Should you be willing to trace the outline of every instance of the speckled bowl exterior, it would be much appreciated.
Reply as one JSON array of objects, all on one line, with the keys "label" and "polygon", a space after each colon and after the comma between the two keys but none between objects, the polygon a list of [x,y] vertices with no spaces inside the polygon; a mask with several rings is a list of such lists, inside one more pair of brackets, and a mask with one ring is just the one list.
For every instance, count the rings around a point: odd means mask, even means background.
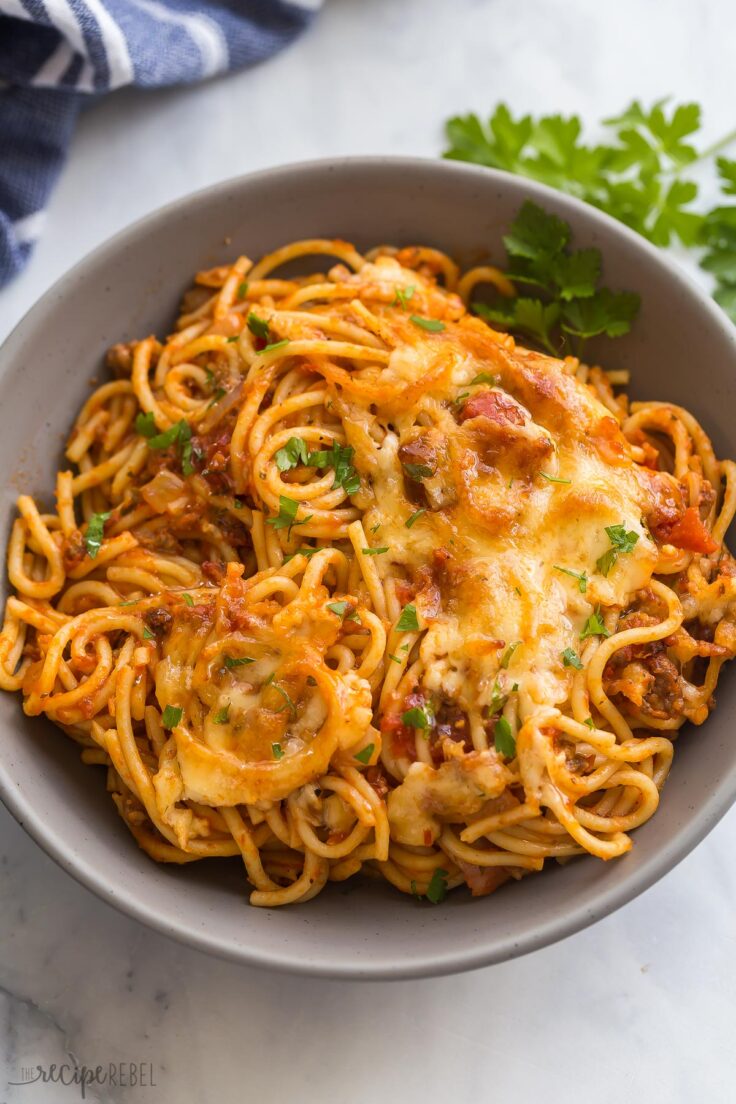
[{"label": "speckled bowl exterior", "polygon": [[[501,237],[523,200],[531,198],[573,224],[575,245],[601,248],[606,286],[639,291],[644,307],[631,335],[604,348],[607,363],[632,370],[632,395],[683,403],[701,420],[721,455],[736,454],[736,331],[716,306],[665,257],[615,221],[576,201],[518,177],[450,162],[397,158],[353,158],[292,165],[225,182],[177,202],[133,225],[79,263],[43,297],[18,326],[0,352],[0,470],[8,473],[2,489],[2,545],[6,544],[18,491],[28,491],[49,504],[64,439],[110,344],[170,328],[180,295],[197,269],[223,263],[242,252],[254,257],[298,237],[343,237],[364,248],[380,243],[424,243],[442,248],[467,265],[485,256],[503,257]],[[702,728],[686,728],[678,739],[673,768],[655,818],[635,832],[632,853],[609,864],[587,857],[524,879],[480,900],[458,890],[438,907],[401,895],[382,882],[365,879],[330,886],[312,902],[279,910],[250,909],[242,866],[237,860],[194,863],[184,867],[157,865],[138,849],[106,793],[102,771],[82,765],[76,746],[44,718],[25,718],[19,695],[0,694],[0,791],[5,804],[37,842],[83,885],[126,913],[190,945],[243,962],[281,970],[346,978],[403,978],[449,973],[491,964],[543,947],[605,916],[652,885],[700,842],[736,798],[736,673],[725,670],[718,693],[718,708]]]}]

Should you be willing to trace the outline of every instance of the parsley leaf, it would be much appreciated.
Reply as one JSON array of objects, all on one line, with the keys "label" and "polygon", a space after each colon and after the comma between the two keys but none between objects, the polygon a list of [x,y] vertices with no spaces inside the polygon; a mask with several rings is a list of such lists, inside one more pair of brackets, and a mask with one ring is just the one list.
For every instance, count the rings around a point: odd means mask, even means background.
[{"label": "parsley leaf", "polygon": [[275,742],[271,744],[272,755],[275,760],[280,760],[284,755],[284,751],[281,744],[279,742]]},{"label": "parsley leaf", "polygon": [[296,466],[298,463],[307,464],[308,458],[306,442],[301,438],[291,436],[287,441],[286,444],[275,453],[275,461],[280,471],[287,471]]},{"label": "parsley leaf", "polygon": [[230,669],[245,665],[253,664],[255,660],[249,657],[232,657],[228,655],[224,655],[224,664],[226,668]]},{"label": "parsley leaf", "polygon": [[498,383],[498,377],[486,372],[481,372],[474,377],[470,382],[470,386],[483,383],[487,383],[496,386]]},{"label": "parsley leaf", "polygon": [[269,324],[265,319],[258,317],[252,310],[247,317],[247,324],[250,331],[254,336],[262,339],[268,341],[270,335]]},{"label": "parsley leaf", "polygon": [[428,704],[423,707],[413,707],[403,713],[401,719],[403,724],[407,726],[424,730],[428,729],[432,724],[434,720],[433,712]]},{"label": "parsley leaf", "polygon": [[143,434],[148,437],[148,447],[153,450],[163,450],[176,445],[182,467],[182,471],[185,476],[193,474],[194,470],[192,459],[193,448],[191,440],[192,436],[191,427],[187,421],[182,419],[163,432],[150,437],[147,433]]},{"label": "parsley leaf", "polygon": [[273,674],[263,685],[271,685],[275,691],[281,695],[285,703],[274,712],[278,713],[282,712],[287,708],[294,719],[297,715],[297,707],[285,689],[275,682]]},{"label": "parsley leaf", "polygon": [[624,524],[605,527],[605,531],[611,541],[611,547],[596,561],[596,569],[606,577],[617,560],[619,555],[632,552],[640,536],[634,531],[626,531]]},{"label": "parsley leaf", "polygon": [[345,600],[328,603],[326,608],[342,619],[349,620],[359,621],[358,613],[352,607],[351,603]]},{"label": "parsley leaf", "polygon": [[183,593],[181,597],[187,606],[192,607],[194,606],[194,600],[192,596],[187,593]]},{"label": "parsley leaf", "polygon": [[425,318],[415,315],[411,315],[410,320],[413,324],[423,329],[428,332],[434,333],[441,332],[445,329],[445,323],[439,320]]},{"label": "parsley leaf", "polygon": [[[648,108],[635,100],[617,116],[604,120],[609,140],[594,145],[584,142],[579,116],[513,116],[505,104],[499,104],[486,123],[473,114],[451,118],[446,124],[447,146],[443,156],[501,169],[537,180],[599,207],[657,245],[666,246],[677,240],[687,247],[707,246],[700,265],[716,278],[714,298],[736,322],[736,246],[729,233],[736,207],[720,207],[704,215],[693,206],[698,196],[698,184],[688,174],[691,165],[713,157],[736,138],[736,130],[699,153],[692,142],[701,125],[701,109],[695,102],[671,105],[661,99]],[[561,228],[539,223],[540,236],[512,231],[509,236],[516,263],[510,277],[548,287],[553,276],[560,303],[574,302],[576,307],[565,320],[569,334],[618,336],[628,328],[632,306],[625,301],[597,302],[587,313],[580,311],[580,300],[594,297],[599,271],[597,250],[583,250],[557,261],[552,254],[564,252]],[[736,161],[720,156],[715,160],[724,196],[736,196]],[[510,326],[548,348],[541,325],[535,334],[517,324]],[[514,315],[515,307],[507,306],[504,313]]]},{"label": "parsley leaf", "polygon": [[396,625],[397,631],[419,631],[419,626],[417,612],[415,605],[410,603],[404,607]]},{"label": "parsley leaf", "polygon": [[273,526],[275,530],[287,528],[289,537],[293,526],[307,523],[314,516],[311,514],[297,521],[295,521],[299,507],[299,503],[295,500],[291,499],[283,495],[279,495],[279,512],[277,516],[266,518],[266,523]]},{"label": "parsley leaf", "polygon": [[572,481],[568,479],[552,476],[551,474],[541,471],[538,473],[547,481],[552,483],[570,485]]},{"label": "parsley leaf", "polygon": [[596,607],[595,611],[588,618],[580,634],[580,639],[583,640],[592,636],[599,636],[608,637],[612,634],[606,627],[601,616],[600,607]]},{"label": "parsley leaf", "polygon": [[423,479],[432,477],[435,474],[433,469],[425,464],[415,463],[403,463],[404,470],[411,480],[415,482],[421,482]]},{"label": "parsley leaf", "polygon": [[587,589],[587,573],[585,572],[579,573],[559,565],[553,565],[554,569],[578,580],[578,588],[581,593],[586,593]]},{"label": "parsley leaf", "polygon": [[439,904],[446,898],[448,886],[447,887],[448,872],[441,868],[436,868],[433,872],[425,894],[428,900],[434,904]]},{"label": "parsley leaf", "polygon": [[230,704],[229,702],[213,716],[213,723],[220,725],[225,724],[229,722],[229,716]]},{"label": "parsley leaf", "polygon": [[151,410],[145,413],[139,412],[135,419],[135,428],[138,434],[146,438],[150,438],[156,435],[157,431],[154,415]]},{"label": "parsley leaf", "polygon": [[494,744],[497,751],[506,758],[512,759],[516,754],[516,741],[512,732],[511,726],[506,718],[502,716],[496,722],[494,726]]},{"label": "parsley leaf", "polygon": [[333,489],[341,485],[348,495],[354,495],[360,488],[360,478],[352,463],[355,449],[351,446],[344,446],[333,440],[330,450],[318,450],[310,453],[305,463],[311,467],[322,468],[332,468],[334,472]]},{"label": "parsley leaf", "polygon": [[372,757],[375,747],[374,743],[370,743],[353,756],[354,758],[360,762],[367,765]]},{"label": "parsley leaf", "polygon": [[399,306],[406,311],[408,303],[414,295],[415,288],[412,284],[405,287],[397,285],[395,287],[395,296],[391,306]]},{"label": "parsley leaf", "polygon": [[500,669],[507,669],[515,652],[522,644],[521,640],[516,642],[511,643],[506,649],[501,659],[500,664]]},{"label": "parsley leaf", "polygon": [[389,551],[389,546],[381,546],[383,547],[371,548],[362,548],[362,554],[368,556],[384,554]]},{"label": "parsley leaf", "polygon": [[289,339],[283,339],[277,342],[268,344],[260,351],[262,355],[263,354],[272,352],[282,348],[289,344]]},{"label": "parsley leaf", "polygon": [[161,719],[163,727],[167,729],[171,729],[178,725],[181,719],[183,712],[182,708],[174,707],[170,705],[167,705],[164,710]]},{"label": "parsley leaf", "polygon": [[420,508],[411,515],[404,523],[406,528],[412,528],[415,523],[421,516],[427,512],[426,508]]},{"label": "parsley leaf", "polygon": [[562,653],[563,666],[568,667],[572,667],[578,670],[582,669],[583,665],[577,653],[571,647],[567,647]]},{"label": "parsley leaf", "polygon": [[103,513],[96,513],[92,514],[87,524],[84,540],[87,553],[91,559],[95,559],[101,547],[104,537],[104,528],[105,522],[111,517],[111,510]]}]

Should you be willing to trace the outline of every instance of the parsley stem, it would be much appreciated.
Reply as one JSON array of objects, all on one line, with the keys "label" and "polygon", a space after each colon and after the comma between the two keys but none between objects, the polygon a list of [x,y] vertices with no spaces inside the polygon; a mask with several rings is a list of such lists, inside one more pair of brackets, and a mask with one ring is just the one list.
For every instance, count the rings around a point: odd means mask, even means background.
[{"label": "parsley stem", "polygon": [[698,163],[711,157],[736,140],[736,127],[734,129],[699,153],[696,156],[690,163],[682,168],[689,168],[693,165]]}]

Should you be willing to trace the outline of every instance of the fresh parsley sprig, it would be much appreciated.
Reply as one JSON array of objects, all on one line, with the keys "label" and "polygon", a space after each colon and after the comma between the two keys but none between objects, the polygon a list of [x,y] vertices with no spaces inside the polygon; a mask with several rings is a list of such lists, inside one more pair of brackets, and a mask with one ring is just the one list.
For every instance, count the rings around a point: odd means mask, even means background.
[{"label": "fresh parsley sprig", "polygon": [[[706,247],[700,265],[716,277],[715,298],[736,322],[736,206],[717,207],[706,214],[694,207],[700,188],[689,172],[697,164],[710,159],[736,139],[736,129],[700,152],[692,143],[701,126],[701,107],[695,103],[671,105],[663,98],[647,108],[635,100],[620,114],[603,121],[605,139],[597,144],[585,142],[580,116],[547,115],[535,118],[526,114],[515,118],[505,104],[499,104],[486,123],[474,114],[453,117],[445,124],[448,144],[443,156],[501,169],[537,180],[598,207],[661,247],[678,240],[688,248]],[[716,162],[724,196],[736,195],[736,162],[720,157]],[[575,265],[593,265],[593,260],[580,258]]]},{"label": "fresh parsley sprig", "polygon": [[497,296],[491,305],[474,301],[472,309],[485,320],[531,339],[552,355],[561,355],[574,340],[574,350],[579,357],[587,339],[604,334],[612,338],[627,333],[639,310],[640,300],[634,292],[617,292],[597,287],[601,270],[601,254],[597,249],[570,250],[571,229],[568,223],[526,200],[503,239],[508,258],[507,275],[522,288],[529,287],[535,292],[534,296],[523,294],[511,299]]}]

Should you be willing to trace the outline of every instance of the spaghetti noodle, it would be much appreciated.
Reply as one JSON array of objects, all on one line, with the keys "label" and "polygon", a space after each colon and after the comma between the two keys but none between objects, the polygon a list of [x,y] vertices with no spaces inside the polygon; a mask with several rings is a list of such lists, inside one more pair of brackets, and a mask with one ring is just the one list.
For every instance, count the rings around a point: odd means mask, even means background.
[{"label": "spaghetti noodle", "polygon": [[[183,863],[210,857],[241,856],[256,906],[308,901],[326,885],[364,871],[434,901],[464,882],[476,896],[573,854],[617,858],[631,847],[629,832],[653,816],[672,759],[674,734],[685,721],[705,721],[721,666],[735,651],[736,567],[723,541],[736,506],[735,464],[716,459],[707,436],[688,411],[664,402],[632,403],[613,389],[626,375],[534,353],[467,312],[465,304],[481,282],[511,296],[515,288],[490,266],[460,274],[452,259],[431,248],[379,248],[364,256],[345,242],[310,240],[198,274],[172,336],[112,347],[106,360],[114,378],[95,389],[77,417],[56,483],[56,511],[45,512],[22,494],[7,553],[11,595],[0,640],[0,687],[22,692],[27,715],[45,714],[80,745],[83,761],[106,768],[108,791],[135,840],[156,861]],[[338,262],[308,277],[276,275],[287,262],[326,255]]]}]

